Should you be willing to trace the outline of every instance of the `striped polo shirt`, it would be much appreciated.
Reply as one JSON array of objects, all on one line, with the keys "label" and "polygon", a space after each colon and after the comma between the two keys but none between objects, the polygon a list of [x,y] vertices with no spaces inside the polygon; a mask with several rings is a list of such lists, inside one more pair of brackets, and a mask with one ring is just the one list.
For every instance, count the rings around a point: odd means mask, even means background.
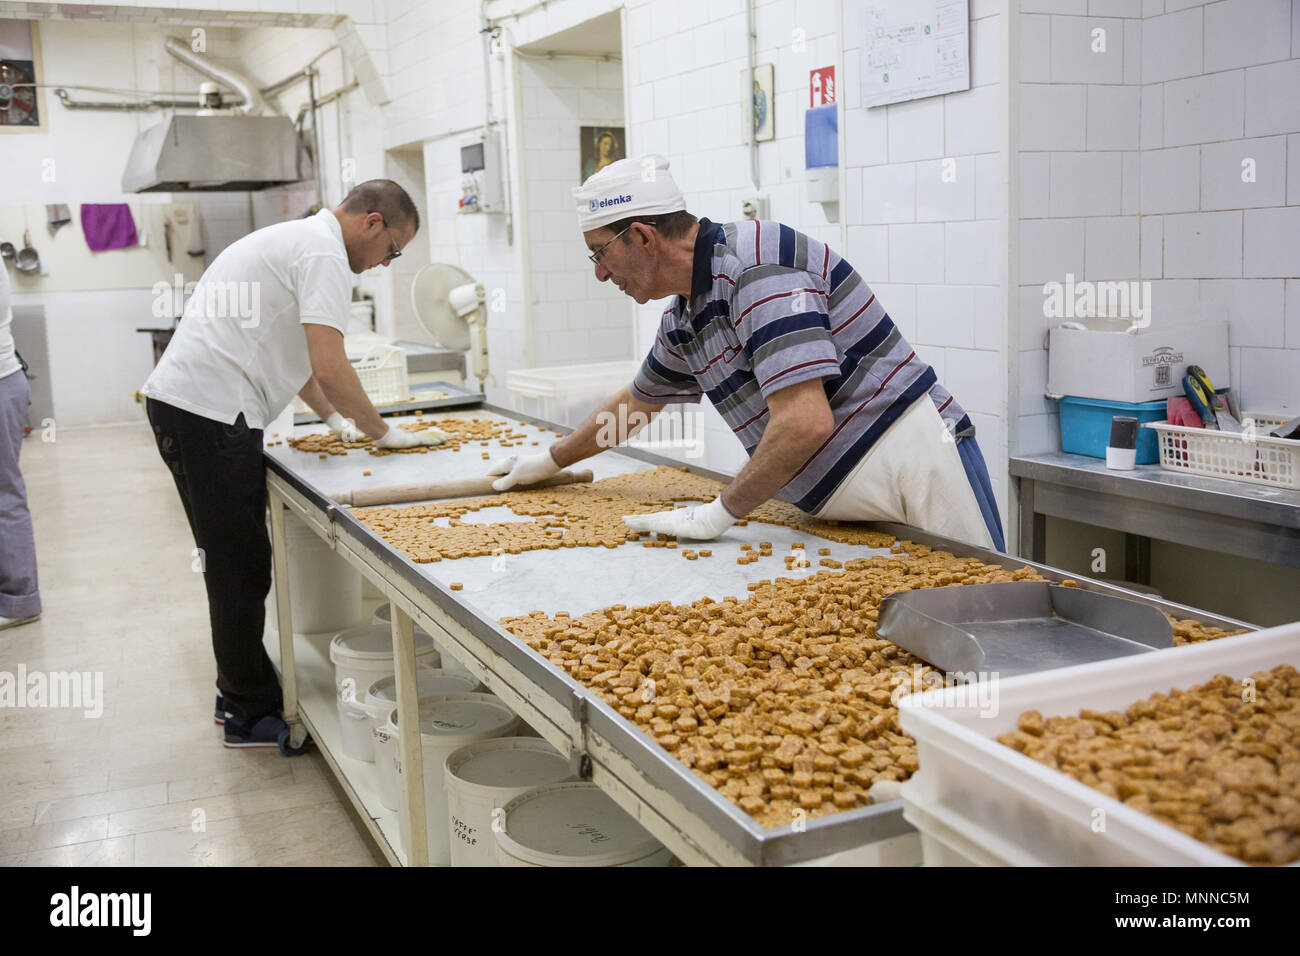
[{"label": "striped polo shirt", "polygon": [[917,399],[928,393],[952,434],[959,439],[975,432],[968,415],[938,381],[934,370],[916,355],[860,274],[826,244],[775,221],[742,221],[720,225],[701,218],[695,248],[690,302],[678,295],[664,313],[654,344],[632,383],[633,394],[651,404],[697,402],[705,393],[752,457],[768,423],[767,395],[807,380],[820,379],[835,419],[832,433],[777,496],[807,512],[816,512],[890,425]]}]

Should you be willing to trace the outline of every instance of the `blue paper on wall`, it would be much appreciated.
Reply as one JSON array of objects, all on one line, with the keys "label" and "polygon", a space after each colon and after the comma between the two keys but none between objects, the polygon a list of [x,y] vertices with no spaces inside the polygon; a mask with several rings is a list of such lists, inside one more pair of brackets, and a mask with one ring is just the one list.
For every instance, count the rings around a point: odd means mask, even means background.
[{"label": "blue paper on wall", "polygon": [[832,103],[807,110],[805,114],[805,164],[808,169],[838,166],[837,121],[837,104]]}]

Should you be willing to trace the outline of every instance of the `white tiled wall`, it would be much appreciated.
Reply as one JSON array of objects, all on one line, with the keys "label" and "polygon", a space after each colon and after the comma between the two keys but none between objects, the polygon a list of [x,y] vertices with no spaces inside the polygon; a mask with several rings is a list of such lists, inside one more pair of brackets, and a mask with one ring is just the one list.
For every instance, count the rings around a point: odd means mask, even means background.
[{"label": "white tiled wall", "polygon": [[[847,257],[867,280],[900,329],[974,419],[1004,519],[1007,511],[1006,440],[1007,361],[1003,346],[1001,192],[1005,91],[998,85],[1001,35],[996,5],[971,4],[971,90],[864,111],[859,105],[859,78],[852,72],[841,80],[848,137],[845,170],[849,200]],[[855,15],[845,3],[844,61],[856,70],[862,43]]]},{"label": "white tiled wall", "polygon": [[578,229],[570,190],[581,183],[580,126],[624,127],[622,60],[590,57],[522,58],[518,68],[524,118],[520,129],[527,202],[527,237],[531,269],[529,299],[532,311],[535,365],[544,366],[632,359],[635,351],[635,304],[611,284],[597,282]]},{"label": "white tiled wall", "polygon": [[[1246,407],[1294,413],[1300,406],[1300,319],[1292,316],[1300,300],[1294,288],[1300,280],[1300,191],[1293,184],[1300,169],[1300,96],[1300,4],[1289,0],[1221,0],[1211,3],[1090,4],[1025,0],[1021,20],[1021,350],[1016,448],[1024,454],[1060,448],[1053,404],[1039,398],[1046,382],[1041,283],[1066,278],[1104,280],[1151,279],[1154,323],[1177,323],[1196,302],[1223,302],[1230,321],[1232,382]],[[1122,73],[1078,55],[1105,15],[1124,17]]]}]

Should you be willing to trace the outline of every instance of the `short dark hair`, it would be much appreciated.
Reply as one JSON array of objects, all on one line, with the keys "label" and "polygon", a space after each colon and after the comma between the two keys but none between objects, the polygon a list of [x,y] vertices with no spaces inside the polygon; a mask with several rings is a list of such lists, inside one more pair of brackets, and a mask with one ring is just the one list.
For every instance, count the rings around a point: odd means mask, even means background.
[{"label": "short dark hair", "polygon": [[611,223],[606,226],[616,235],[637,222],[654,227],[667,239],[676,239],[686,235],[698,220],[693,214],[683,210],[675,212],[653,215],[631,217]]},{"label": "short dark hair", "polygon": [[350,214],[363,214],[371,212],[379,212],[390,227],[400,227],[409,223],[413,228],[413,233],[418,232],[420,223],[418,209],[405,189],[392,180],[375,179],[358,184],[346,196],[339,208]]}]

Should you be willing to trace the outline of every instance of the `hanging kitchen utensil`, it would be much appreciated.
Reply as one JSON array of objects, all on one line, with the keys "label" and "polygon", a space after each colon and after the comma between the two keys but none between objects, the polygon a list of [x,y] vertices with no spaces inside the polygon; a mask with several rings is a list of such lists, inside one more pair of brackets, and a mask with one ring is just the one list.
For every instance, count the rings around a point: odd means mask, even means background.
[{"label": "hanging kitchen utensil", "polygon": [[35,273],[40,271],[40,259],[37,251],[31,244],[29,229],[24,231],[24,247],[16,253],[15,265],[18,270],[25,273]]},{"label": "hanging kitchen utensil", "polygon": [[0,242],[0,256],[4,259],[14,259],[16,255],[16,250],[14,246],[11,242],[3,241],[5,242]]}]

